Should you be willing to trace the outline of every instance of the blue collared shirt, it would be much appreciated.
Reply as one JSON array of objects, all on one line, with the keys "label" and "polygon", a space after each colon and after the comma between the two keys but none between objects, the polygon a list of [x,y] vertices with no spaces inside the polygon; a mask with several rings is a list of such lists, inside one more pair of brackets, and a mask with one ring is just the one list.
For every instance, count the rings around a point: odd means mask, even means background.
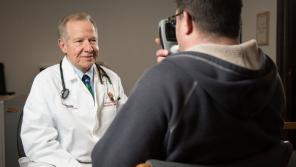
[{"label": "blue collared shirt", "polygon": [[90,78],[92,90],[94,91],[94,86],[93,88],[94,82],[93,83],[94,74],[94,68],[93,70],[94,66],[93,66],[85,73],[84,73],[80,70],[74,66],[73,65],[74,71],[81,80],[82,80],[83,75],[88,75]]}]

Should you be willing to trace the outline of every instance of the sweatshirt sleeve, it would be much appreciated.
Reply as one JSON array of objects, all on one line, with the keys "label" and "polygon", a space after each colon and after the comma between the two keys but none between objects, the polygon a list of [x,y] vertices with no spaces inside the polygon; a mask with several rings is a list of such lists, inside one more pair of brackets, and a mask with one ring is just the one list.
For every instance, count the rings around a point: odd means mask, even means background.
[{"label": "sweatshirt sleeve", "polygon": [[93,167],[129,166],[135,166],[136,164],[144,162],[148,159],[156,157],[159,159],[161,157],[165,157],[164,144],[163,144],[167,130],[168,118],[168,113],[164,111],[170,111],[171,103],[168,96],[171,96],[166,87],[168,83],[170,75],[164,75],[166,71],[153,68],[146,72],[137,82],[127,102],[121,109],[119,113],[103,137],[96,145],[92,153],[92,157]]}]

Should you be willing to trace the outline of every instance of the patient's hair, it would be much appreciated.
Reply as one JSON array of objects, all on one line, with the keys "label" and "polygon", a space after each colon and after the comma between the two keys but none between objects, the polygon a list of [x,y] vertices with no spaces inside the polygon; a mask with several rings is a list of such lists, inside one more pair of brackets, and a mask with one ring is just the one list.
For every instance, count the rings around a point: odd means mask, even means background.
[{"label": "patient's hair", "polygon": [[211,34],[215,34],[220,36],[224,36],[228,37],[235,38],[239,36],[241,23],[241,18],[242,0],[176,0],[178,10],[181,11],[185,10],[189,13],[196,24],[203,32]]}]

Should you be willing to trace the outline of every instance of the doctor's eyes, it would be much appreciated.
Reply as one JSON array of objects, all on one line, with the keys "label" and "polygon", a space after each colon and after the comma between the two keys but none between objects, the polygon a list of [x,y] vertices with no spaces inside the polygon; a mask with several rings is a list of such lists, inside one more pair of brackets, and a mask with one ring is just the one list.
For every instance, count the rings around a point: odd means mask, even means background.
[{"label": "doctor's eyes", "polygon": [[97,39],[90,39],[86,40],[82,39],[76,39],[78,40],[74,40],[74,43],[78,45],[81,45],[85,43],[88,44],[97,44]]},{"label": "doctor's eyes", "polygon": [[91,39],[88,41],[92,44],[96,44],[97,43],[97,39]]}]

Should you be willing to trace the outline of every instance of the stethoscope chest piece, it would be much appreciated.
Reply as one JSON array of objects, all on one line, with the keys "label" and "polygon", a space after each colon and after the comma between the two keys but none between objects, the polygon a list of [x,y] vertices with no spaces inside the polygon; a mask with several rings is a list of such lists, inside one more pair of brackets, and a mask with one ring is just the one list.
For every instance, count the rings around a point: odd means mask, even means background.
[{"label": "stethoscope chest piece", "polygon": [[61,95],[62,99],[66,99],[68,96],[70,92],[69,89],[63,89],[61,93]]}]

